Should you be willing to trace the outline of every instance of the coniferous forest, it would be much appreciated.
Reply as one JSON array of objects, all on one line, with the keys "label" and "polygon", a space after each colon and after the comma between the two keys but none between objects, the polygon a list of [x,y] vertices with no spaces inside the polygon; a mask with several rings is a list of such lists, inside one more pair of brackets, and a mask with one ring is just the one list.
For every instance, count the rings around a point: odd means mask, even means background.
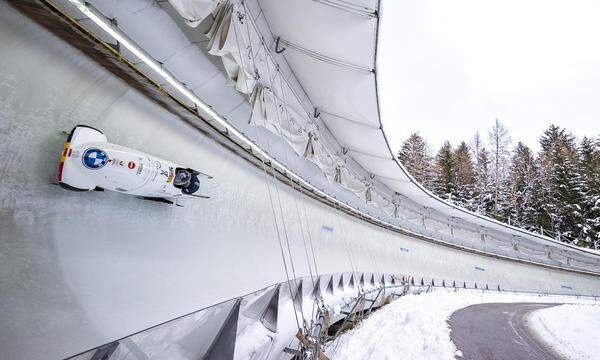
[{"label": "coniferous forest", "polygon": [[436,153],[431,152],[425,139],[417,133],[410,135],[403,143],[398,155],[400,160],[415,179],[440,197],[470,210],[528,230],[544,234],[562,241],[589,248],[600,249],[600,136],[577,139],[566,129],[551,124],[539,137],[540,150],[536,153],[521,142],[513,144],[509,131],[498,119],[492,128],[484,135],[476,133],[470,141],[464,141],[456,145],[446,141]]}]

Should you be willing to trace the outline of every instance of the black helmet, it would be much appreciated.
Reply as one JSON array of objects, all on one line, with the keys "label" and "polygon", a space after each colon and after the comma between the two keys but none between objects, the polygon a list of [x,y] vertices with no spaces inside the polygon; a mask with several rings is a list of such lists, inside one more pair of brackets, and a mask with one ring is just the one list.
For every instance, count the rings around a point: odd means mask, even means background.
[{"label": "black helmet", "polygon": [[173,184],[176,186],[185,187],[189,186],[190,180],[191,182],[192,175],[189,171],[182,169],[181,169],[176,172],[176,175]]},{"label": "black helmet", "polygon": [[196,174],[191,174],[191,180],[188,185],[183,187],[182,191],[188,194],[192,194],[199,190],[200,186],[200,182]]}]

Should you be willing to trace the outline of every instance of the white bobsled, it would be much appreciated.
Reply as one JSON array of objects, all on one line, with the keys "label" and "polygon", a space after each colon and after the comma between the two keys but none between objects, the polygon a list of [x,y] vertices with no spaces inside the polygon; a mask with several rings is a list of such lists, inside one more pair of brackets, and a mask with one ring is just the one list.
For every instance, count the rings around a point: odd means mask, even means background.
[{"label": "white bobsled", "polygon": [[77,125],[73,129],[65,142],[61,155],[58,173],[58,182],[61,187],[74,191],[109,190],[141,197],[145,199],[171,203],[175,203],[177,198],[186,197],[207,197],[196,194],[200,188],[199,176],[212,178],[208,175],[184,166],[146,154],[142,152],[107,142],[107,138],[101,131],[85,125]]}]

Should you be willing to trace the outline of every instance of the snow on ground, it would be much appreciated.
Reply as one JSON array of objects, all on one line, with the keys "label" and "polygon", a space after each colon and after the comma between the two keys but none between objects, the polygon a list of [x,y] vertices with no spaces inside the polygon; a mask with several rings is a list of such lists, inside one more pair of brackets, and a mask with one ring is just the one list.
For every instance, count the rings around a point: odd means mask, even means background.
[{"label": "snow on ground", "polygon": [[586,251],[598,254],[600,255],[600,249],[585,248],[585,252]]},{"label": "snow on ground", "polygon": [[538,310],[529,315],[528,319],[528,324],[540,337],[545,342],[558,353],[568,359],[577,360],[593,360],[600,359],[600,306],[584,305],[574,305],[568,304],[545,309]]},{"label": "snow on ground", "polygon": [[344,334],[327,346],[326,353],[331,360],[355,360],[375,359],[379,360],[404,358],[409,359],[454,359],[457,349],[450,339],[450,330],[447,320],[454,311],[474,304],[498,302],[530,302],[598,304],[592,300],[565,296],[543,296],[528,294],[503,293],[477,290],[452,290],[438,289],[432,293],[404,296],[375,312],[360,325]]}]

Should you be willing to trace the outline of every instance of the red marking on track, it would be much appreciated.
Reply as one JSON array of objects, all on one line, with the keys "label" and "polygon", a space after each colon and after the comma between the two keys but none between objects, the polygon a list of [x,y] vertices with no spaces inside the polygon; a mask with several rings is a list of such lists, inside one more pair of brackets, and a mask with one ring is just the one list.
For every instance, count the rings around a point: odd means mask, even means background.
[{"label": "red marking on track", "polygon": [[62,175],[64,164],[64,162],[60,162],[59,164],[58,175],[58,180],[59,182],[62,181]]},{"label": "red marking on track", "polygon": [[136,166],[135,162],[131,161],[128,164],[128,168],[130,169],[134,169]]}]

